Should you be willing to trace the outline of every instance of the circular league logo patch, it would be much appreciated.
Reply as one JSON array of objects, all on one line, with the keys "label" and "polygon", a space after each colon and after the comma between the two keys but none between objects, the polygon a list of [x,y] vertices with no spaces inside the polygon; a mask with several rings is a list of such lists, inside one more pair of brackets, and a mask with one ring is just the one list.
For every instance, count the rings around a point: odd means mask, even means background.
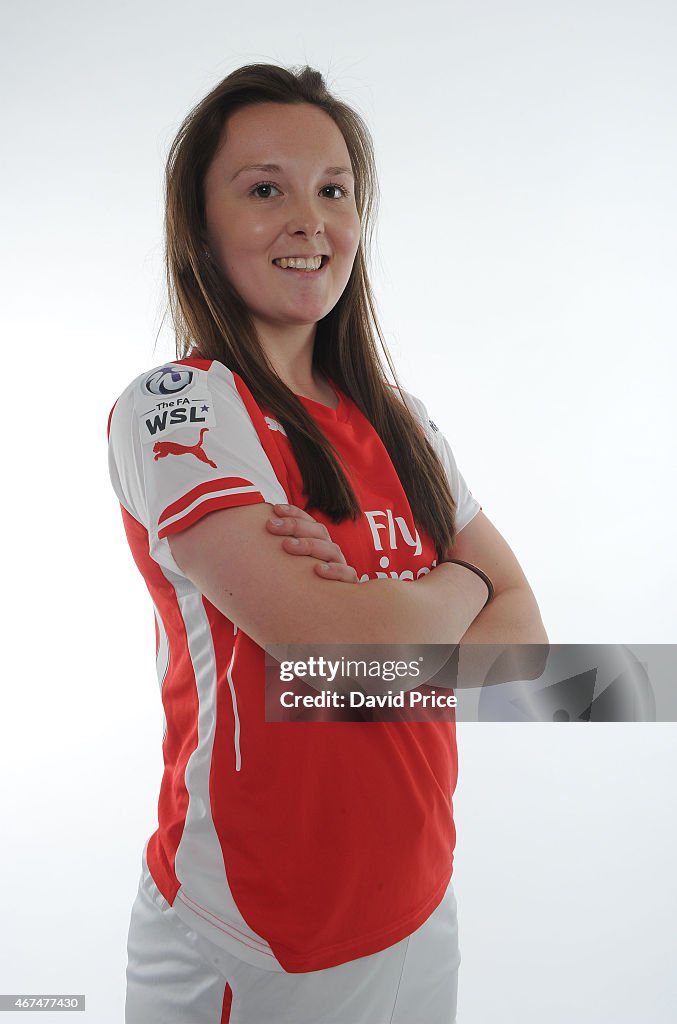
[{"label": "circular league logo patch", "polygon": [[144,382],[144,388],[150,394],[163,397],[173,396],[182,391],[192,383],[194,374],[192,370],[182,367],[167,365],[152,372]]}]

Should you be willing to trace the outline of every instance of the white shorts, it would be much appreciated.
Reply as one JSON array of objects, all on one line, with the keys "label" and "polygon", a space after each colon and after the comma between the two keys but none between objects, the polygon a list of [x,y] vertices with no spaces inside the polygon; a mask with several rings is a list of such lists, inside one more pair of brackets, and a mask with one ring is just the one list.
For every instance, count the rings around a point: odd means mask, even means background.
[{"label": "white shorts", "polygon": [[130,919],[125,1024],[454,1024],[456,1019],[457,977],[460,960],[455,893],[451,881],[440,905],[420,928],[404,939],[382,951],[328,969],[302,973],[275,972],[254,967],[234,957],[187,927],[160,894],[147,871],[142,877]]}]

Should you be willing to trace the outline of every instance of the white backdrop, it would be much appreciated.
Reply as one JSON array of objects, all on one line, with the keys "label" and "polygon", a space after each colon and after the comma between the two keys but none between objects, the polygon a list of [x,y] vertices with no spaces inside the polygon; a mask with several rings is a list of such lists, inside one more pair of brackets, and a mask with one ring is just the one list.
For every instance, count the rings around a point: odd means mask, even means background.
[{"label": "white backdrop", "polygon": [[[0,992],[85,992],[90,1021],[107,1024],[122,1020],[126,932],[144,842],[155,826],[162,720],[155,676],[152,606],[126,544],[106,462],[106,420],[115,398],[135,375],[173,355],[171,332],[162,323],[162,173],[168,145],[186,111],[231,69],[253,61],[316,66],[338,94],[360,110],[373,131],[383,192],[374,279],[383,326],[404,386],[421,397],[448,438],[471,489],[516,552],[537,596],[552,643],[675,643],[675,313],[677,9],[669,0],[469,0],[399,6],[343,0],[337,5],[187,3],[8,0],[3,21],[2,317],[6,370],[5,519],[6,627],[1,745],[3,915]],[[677,853],[672,805],[676,761],[674,725],[541,726],[459,725],[458,850],[456,872],[462,946],[459,1023],[661,1024],[675,1019],[675,886],[668,868]]]}]

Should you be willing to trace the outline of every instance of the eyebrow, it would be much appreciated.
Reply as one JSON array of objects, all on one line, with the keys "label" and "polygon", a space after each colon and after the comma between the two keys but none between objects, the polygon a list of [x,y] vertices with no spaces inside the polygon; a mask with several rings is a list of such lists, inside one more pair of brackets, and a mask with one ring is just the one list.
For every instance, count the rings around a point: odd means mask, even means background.
[{"label": "eyebrow", "polygon": [[[236,172],[231,179],[232,181],[239,175],[245,171],[250,170],[258,170],[268,172],[282,173],[282,169],[279,165],[273,164],[253,164],[249,165],[245,165]],[[330,166],[325,169],[324,174],[334,175],[343,174],[347,174],[354,178],[352,170],[348,167],[336,166]]]}]

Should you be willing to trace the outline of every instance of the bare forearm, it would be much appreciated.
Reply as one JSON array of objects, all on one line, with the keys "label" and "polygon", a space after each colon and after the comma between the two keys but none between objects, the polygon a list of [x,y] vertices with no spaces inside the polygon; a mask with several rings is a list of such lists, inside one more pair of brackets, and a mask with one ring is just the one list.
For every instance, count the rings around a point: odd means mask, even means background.
[{"label": "bare forearm", "polygon": [[[456,660],[453,655],[457,640],[427,640],[418,635],[418,645],[408,634],[389,641],[384,634],[377,638],[372,635],[368,645],[364,639],[351,641],[357,646],[349,649],[347,640],[345,653],[348,657],[369,659],[385,657],[389,644],[412,645],[408,653],[399,648],[398,655],[406,662],[423,653],[423,661],[417,676],[399,684],[404,690],[429,682],[438,687],[468,688],[517,680],[538,678],[543,672],[549,649],[548,641],[533,594],[515,587],[501,592],[478,615],[462,636],[458,649],[457,670],[452,667]],[[269,652],[278,660],[300,660],[307,656],[307,649],[302,646],[288,645],[272,647]],[[443,629],[458,628],[458,619],[449,618],[455,602],[438,603],[436,609],[446,621]],[[380,693],[386,688],[377,680],[360,680],[359,684],[366,693]],[[332,685],[338,690],[352,688],[350,680],[346,679]],[[426,629],[437,630],[440,626],[426,618]],[[333,656],[330,648],[319,651],[327,657]],[[399,596],[404,596],[404,590],[397,590]],[[411,608],[412,624],[416,621]],[[433,614],[430,608],[424,614]]]},{"label": "bare forearm", "polygon": [[486,586],[475,574],[459,566],[444,564],[418,580],[406,582],[398,580],[371,580],[352,587],[311,578],[310,585],[317,594],[314,600],[308,593],[307,584],[298,594],[297,610],[302,601],[308,613],[292,622],[291,609],[281,606],[274,622],[275,635],[270,638],[271,644],[457,644],[481,609],[486,598]]},{"label": "bare forearm", "polygon": [[519,679],[537,678],[542,674],[549,649],[548,639],[534,595],[529,588],[511,588],[500,592],[480,613],[466,631],[460,642],[457,687],[470,687]]},{"label": "bare forearm", "polygon": [[501,592],[481,611],[468,628],[460,640],[463,644],[547,643],[547,636],[536,601],[530,589],[522,588],[511,588]]},{"label": "bare forearm", "polygon": [[[315,654],[331,657],[333,645],[340,644],[346,657],[370,660],[393,656],[393,647],[397,644],[398,658],[406,662],[423,658],[418,674],[402,687],[408,689],[424,683],[439,670],[455,647],[486,600],[486,586],[477,575],[459,566],[444,564],[417,581],[372,580],[355,587],[334,586],[326,591],[327,602],[305,636],[262,644],[276,661],[303,661],[308,655],[308,645],[312,645]],[[376,680],[361,679],[359,684],[367,693],[380,693],[386,687]],[[352,684],[348,678],[333,685],[336,690],[350,689]]]}]

